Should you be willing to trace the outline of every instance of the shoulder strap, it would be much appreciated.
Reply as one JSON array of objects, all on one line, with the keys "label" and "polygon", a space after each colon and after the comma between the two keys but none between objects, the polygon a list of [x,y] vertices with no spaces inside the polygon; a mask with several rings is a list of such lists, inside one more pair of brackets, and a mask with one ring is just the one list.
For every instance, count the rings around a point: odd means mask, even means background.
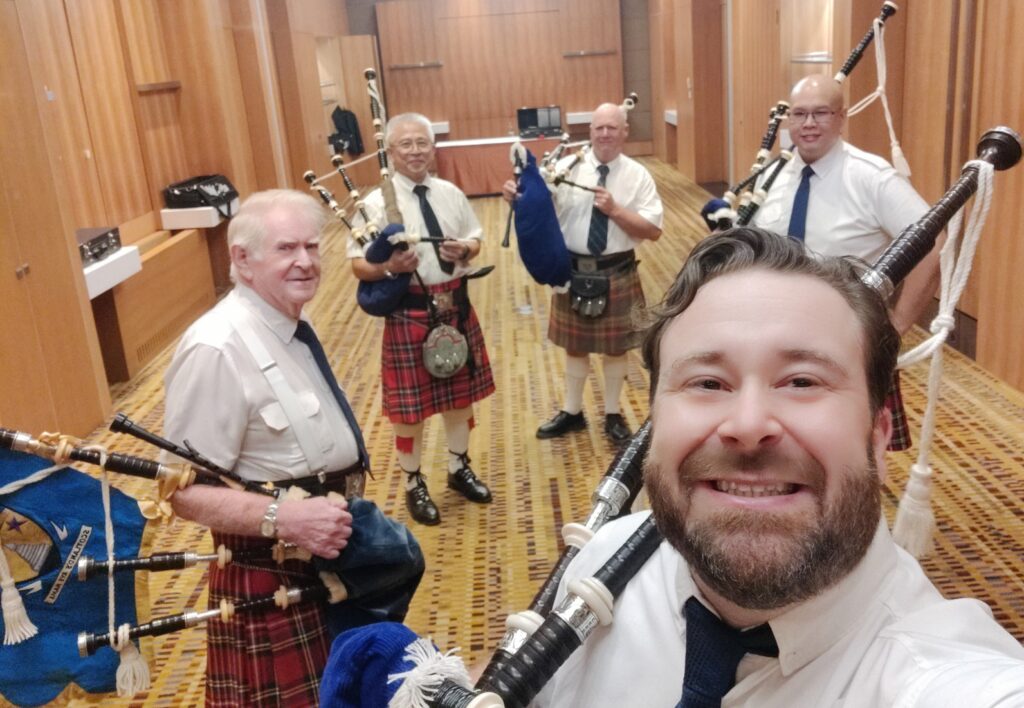
[{"label": "shoulder strap", "polygon": [[232,324],[256,362],[282,407],[299,445],[305,456],[311,475],[326,470],[326,462],[320,447],[316,442],[314,432],[301,408],[298,396],[291,385],[287,382],[277,363],[260,340],[250,322],[244,318],[235,320]]}]

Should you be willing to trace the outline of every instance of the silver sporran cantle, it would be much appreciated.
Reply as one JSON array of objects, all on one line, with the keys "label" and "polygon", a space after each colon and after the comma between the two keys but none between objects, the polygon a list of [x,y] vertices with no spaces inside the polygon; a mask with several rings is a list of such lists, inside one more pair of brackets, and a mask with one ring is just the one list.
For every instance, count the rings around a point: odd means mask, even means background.
[{"label": "silver sporran cantle", "polygon": [[455,328],[446,324],[436,324],[429,332],[423,345],[423,359],[426,370],[435,378],[444,379],[452,377],[465,366],[468,359],[469,349],[465,336]]}]

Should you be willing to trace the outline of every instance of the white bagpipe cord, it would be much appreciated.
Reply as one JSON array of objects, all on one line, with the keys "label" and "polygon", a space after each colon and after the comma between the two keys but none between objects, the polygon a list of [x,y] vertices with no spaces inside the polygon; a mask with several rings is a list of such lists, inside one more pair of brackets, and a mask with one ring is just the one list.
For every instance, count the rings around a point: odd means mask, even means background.
[{"label": "white bagpipe cord", "polygon": [[920,435],[918,458],[911,468],[907,487],[899,504],[893,530],[893,536],[896,542],[917,558],[925,556],[931,549],[935,520],[931,505],[933,476],[929,461],[929,451],[934,436],[936,408],[940,390],[943,358],[942,346],[955,325],[954,311],[968,280],[981,231],[990,208],[993,167],[988,161],[976,160],[967,163],[978,168],[978,186],[958,257],[956,247],[963,215],[959,211],[949,223],[947,240],[940,252],[941,289],[938,312],[930,327],[932,336],[899,358],[898,367],[903,368],[931,356],[928,384],[928,397]]},{"label": "white bagpipe cord", "polygon": [[107,453],[102,446],[91,446],[85,449],[94,449],[100,453],[101,483],[101,491],[104,514],[105,536],[107,556],[108,598],[108,628],[111,648],[119,654],[120,661],[116,674],[116,686],[119,697],[131,696],[150,687],[150,678],[148,666],[129,636],[130,623],[126,623],[115,629],[115,593],[114,570],[115,563],[114,540],[114,531],[111,513],[109,478],[106,467]]},{"label": "white bagpipe cord", "polygon": [[430,639],[420,638],[407,646],[403,659],[415,665],[407,671],[388,675],[388,683],[403,681],[388,704],[388,708],[429,708],[430,702],[445,678],[467,689],[472,688],[472,683],[462,660],[456,655],[458,648],[442,653],[435,648]]},{"label": "white bagpipe cord", "polygon": [[875,18],[873,25],[874,31],[874,44],[878,84],[876,89],[854,105],[848,110],[847,115],[851,117],[865,109],[877,98],[881,100],[890,138],[892,163],[895,169],[905,177],[911,176],[911,171],[895,133],[886,93],[886,60],[884,44],[884,24],[880,18]]},{"label": "white bagpipe cord", "polygon": [[[5,629],[3,644],[8,645],[17,644],[38,634],[38,629],[30,620],[3,551],[1,547],[0,550],[0,600]],[[11,483],[0,488],[0,496],[11,494],[25,487],[41,481],[64,467],[58,464],[38,471],[25,478]]]}]

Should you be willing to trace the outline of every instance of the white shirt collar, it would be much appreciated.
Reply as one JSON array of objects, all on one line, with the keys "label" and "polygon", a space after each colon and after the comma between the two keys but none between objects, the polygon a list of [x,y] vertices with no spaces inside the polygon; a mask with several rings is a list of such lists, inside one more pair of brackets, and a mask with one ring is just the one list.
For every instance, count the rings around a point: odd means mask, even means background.
[{"label": "white shirt collar", "polygon": [[[823,178],[839,167],[844,149],[844,142],[840,137],[826,154],[811,164],[816,176]],[[794,156],[793,163],[796,173],[799,174],[807,163],[803,159],[799,154],[799,150],[796,150]]]},{"label": "white shirt collar", "polygon": [[[860,618],[864,616],[866,605],[886,595],[884,585],[891,580],[891,572],[896,563],[896,551],[884,518],[882,517],[867,552],[854,569],[837,583],[823,592],[801,603],[769,622],[779,647],[779,661],[783,675],[788,676],[824,653],[843,637],[857,629]],[[696,596],[707,608],[712,606],[702,595],[693,580],[687,564],[681,563],[676,582],[680,623],[683,604],[691,596]]]},{"label": "white shirt collar", "polygon": [[[232,293],[249,309],[284,343],[289,343],[293,337],[297,327],[298,321],[283,313],[265,300],[254,290],[241,282],[237,282]],[[301,319],[307,319],[303,315]]]}]

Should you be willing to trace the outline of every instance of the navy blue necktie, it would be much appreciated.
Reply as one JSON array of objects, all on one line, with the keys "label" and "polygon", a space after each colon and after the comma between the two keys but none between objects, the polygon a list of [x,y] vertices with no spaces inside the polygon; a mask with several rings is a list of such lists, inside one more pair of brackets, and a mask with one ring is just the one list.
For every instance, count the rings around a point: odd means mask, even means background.
[{"label": "navy blue necktie", "polygon": [[365,469],[369,470],[369,457],[361,431],[353,412],[331,369],[323,348],[315,332],[305,320],[299,320],[294,337],[308,346],[321,373],[339,404],[345,418],[351,429],[356,441],[361,461]]},{"label": "navy blue necktie", "polygon": [[682,698],[676,708],[720,708],[722,699],[735,684],[738,665],[747,652],[766,656],[778,656],[778,648],[769,625],[764,624],[745,632],[732,628],[716,616],[694,597],[690,597],[684,604],[686,627],[685,669]]},{"label": "navy blue necktie", "polygon": [[[608,224],[608,216],[594,206],[592,213],[588,234],[587,248],[592,255],[599,256],[605,249],[607,244]],[[604,187],[610,167],[605,164],[601,164],[596,168],[600,174],[598,182],[598,187]]]},{"label": "navy blue necktie", "polygon": [[[419,200],[419,205],[429,236],[437,238],[443,238],[443,233],[436,216],[426,196],[428,189],[426,185],[418,184],[413,189]],[[440,250],[440,245],[436,240],[433,244],[437,256],[438,262],[443,272],[451,275],[454,271],[455,263],[441,259]]]},{"label": "navy blue necktie", "polygon": [[806,221],[808,206],[811,176],[815,174],[810,165],[805,165],[801,173],[801,181],[795,194],[788,231],[788,235],[803,242],[805,238]]}]

